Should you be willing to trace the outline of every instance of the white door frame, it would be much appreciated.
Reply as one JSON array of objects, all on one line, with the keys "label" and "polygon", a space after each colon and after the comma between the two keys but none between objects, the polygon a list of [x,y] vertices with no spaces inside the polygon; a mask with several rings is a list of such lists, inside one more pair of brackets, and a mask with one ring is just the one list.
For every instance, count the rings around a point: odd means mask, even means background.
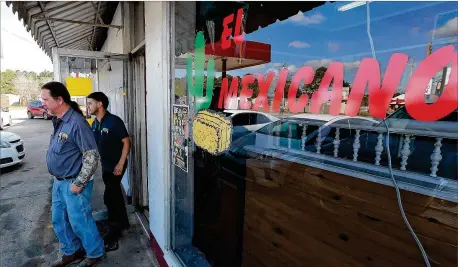
[{"label": "white door frame", "polygon": [[52,55],[54,75],[54,81],[62,82],[60,75],[61,74],[60,69],[60,56],[75,57],[85,58],[100,59],[109,59],[127,61],[129,60],[129,56],[126,54],[107,53],[98,51],[80,50],[53,47],[52,50]]}]

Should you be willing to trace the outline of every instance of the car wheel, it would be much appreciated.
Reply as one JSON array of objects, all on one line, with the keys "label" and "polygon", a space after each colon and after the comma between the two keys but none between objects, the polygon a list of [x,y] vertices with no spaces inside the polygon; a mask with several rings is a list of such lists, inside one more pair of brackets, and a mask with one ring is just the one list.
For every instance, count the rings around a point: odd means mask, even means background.
[{"label": "car wheel", "polygon": [[33,119],[34,117],[30,111],[28,111],[27,114],[29,119]]},{"label": "car wheel", "polygon": [[48,120],[49,119],[49,115],[45,112],[44,111],[43,116],[44,120]]}]

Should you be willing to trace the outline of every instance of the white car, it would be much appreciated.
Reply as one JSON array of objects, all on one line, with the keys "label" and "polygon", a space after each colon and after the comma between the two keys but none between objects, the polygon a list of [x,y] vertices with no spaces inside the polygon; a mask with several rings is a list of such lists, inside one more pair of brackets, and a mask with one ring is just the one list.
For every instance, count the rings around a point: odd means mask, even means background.
[{"label": "white car", "polygon": [[256,131],[269,124],[278,120],[278,118],[269,114],[261,112],[245,110],[225,110],[224,114],[231,120],[233,128],[232,140],[235,140],[245,135]]},{"label": "white car", "polygon": [[10,125],[12,124],[12,120],[11,115],[8,108],[6,108],[0,107],[1,118],[0,121],[0,129],[3,129],[4,126]]},{"label": "white car", "polygon": [[23,142],[20,136],[14,133],[4,131],[0,131],[0,168],[11,166],[17,164],[21,162],[25,156],[25,152]]}]

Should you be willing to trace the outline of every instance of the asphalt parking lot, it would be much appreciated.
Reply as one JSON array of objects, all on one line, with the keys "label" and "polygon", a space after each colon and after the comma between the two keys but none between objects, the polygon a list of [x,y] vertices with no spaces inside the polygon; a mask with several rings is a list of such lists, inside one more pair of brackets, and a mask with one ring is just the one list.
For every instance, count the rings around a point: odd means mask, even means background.
[{"label": "asphalt parking lot", "polygon": [[[52,180],[48,172],[46,164],[46,153],[52,128],[52,122],[39,118],[30,120],[26,117],[25,109],[13,112],[13,126],[5,127],[4,131],[13,132],[21,136],[24,143],[26,155],[22,163],[1,170],[0,181],[0,267],[39,266],[48,266],[50,262],[58,258],[58,243],[51,224],[51,198]],[[117,251],[109,252],[107,260],[97,266],[158,266],[156,260],[149,247],[148,240],[136,219],[131,206],[129,214],[131,226],[120,241],[120,247]],[[96,173],[94,189],[92,199],[92,208],[96,211],[104,209],[103,199],[102,197],[104,188],[100,173]]]}]

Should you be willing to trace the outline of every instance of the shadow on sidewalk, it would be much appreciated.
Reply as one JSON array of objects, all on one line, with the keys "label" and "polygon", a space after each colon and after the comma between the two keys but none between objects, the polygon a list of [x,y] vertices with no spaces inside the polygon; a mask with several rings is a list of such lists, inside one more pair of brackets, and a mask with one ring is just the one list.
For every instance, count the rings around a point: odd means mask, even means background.
[{"label": "shadow on sidewalk", "polygon": [[[119,247],[117,250],[108,252],[107,257],[104,261],[97,265],[103,267],[121,266],[138,267],[155,267],[159,266],[155,256],[151,250],[149,243],[149,240],[138,220],[133,206],[127,205],[127,211],[131,228],[123,232],[122,236],[119,241]],[[94,179],[94,190],[92,195],[91,204],[93,211],[93,216],[96,221],[99,221],[107,218],[107,214],[103,200],[104,185],[102,179],[99,166]]]}]

